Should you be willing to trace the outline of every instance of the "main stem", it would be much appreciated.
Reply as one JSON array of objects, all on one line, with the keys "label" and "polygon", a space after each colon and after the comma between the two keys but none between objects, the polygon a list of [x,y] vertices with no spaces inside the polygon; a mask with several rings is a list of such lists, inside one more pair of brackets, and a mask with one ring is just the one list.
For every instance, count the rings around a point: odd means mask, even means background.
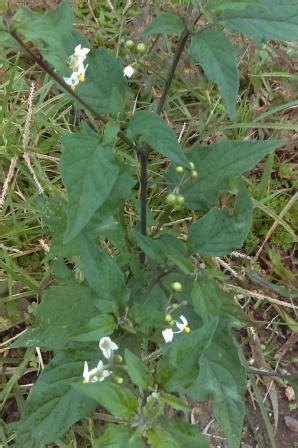
[{"label": "main stem", "polygon": [[[147,232],[147,195],[148,173],[147,166],[148,168],[148,158],[150,149],[150,145],[146,144],[138,149],[138,155],[140,162],[140,184],[141,192],[140,190],[141,208],[141,231],[144,236]],[[185,29],[180,36],[174,56],[170,67],[167,76],[162,93],[160,100],[157,107],[157,113],[161,114],[162,111],[177,67],[189,36],[190,32]],[[141,262],[144,262],[144,255],[142,252],[141,257]]]}]

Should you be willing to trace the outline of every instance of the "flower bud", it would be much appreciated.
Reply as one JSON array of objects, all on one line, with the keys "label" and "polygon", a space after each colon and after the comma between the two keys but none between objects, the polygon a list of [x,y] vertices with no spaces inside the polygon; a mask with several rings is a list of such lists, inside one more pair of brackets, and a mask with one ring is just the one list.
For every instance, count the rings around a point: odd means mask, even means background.
[{"label": "flower bud", "polygon": [[184,172],[184,168],[182,166],[178,166],[176,167],[176,171],[178,174],[182,174]]},{"label": "flower bud", "polygon": [[117,363],[121,363],[123,359],[122,356],[117,354],[118,355],[114,355],[113,361]]},{"label": "flower bud", "polygon": [[192,171],[193,170],[195,169],[195,166],[193,162],[189,162],[189,165]]},{"label": "flower bud", "polygon": [[123,383],[123,378],[121,377],[116,376],[115,379],[116,383],[121,384]]},{"label": "flower bud", "polygon": [[165,317],[165,321],[167,322],[171,322],[172,320],[172,316],[169,314],[168,313]]},{"label": "flower bud", "polygon": [[182,285],[181,283],[177,281],[178,282],[173,282],[171,285],[172,289],[176,292],[181,292],[182,290]]},{"label": "flower bud", "polygon": [[134,48],[135,44],[133,40],[129,39],[130,40],[127,40],[125,44],[128,49],[130,49]]},{"label": "flower bud", "polygon": [[191,173],[191,177],[195,179],[196,178],[198,178],[198,174],[196,170],[193,170]]},{"label": "flower bud", "polygon": [[138,53],[143,54],[146,52],[146,45],[143,43],[138,43],[136,49]]}]

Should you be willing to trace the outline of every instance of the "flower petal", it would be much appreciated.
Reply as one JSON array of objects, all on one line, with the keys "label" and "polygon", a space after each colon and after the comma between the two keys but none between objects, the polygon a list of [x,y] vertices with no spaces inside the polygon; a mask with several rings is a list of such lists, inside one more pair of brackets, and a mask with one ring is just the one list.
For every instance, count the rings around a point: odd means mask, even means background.
[{"label": "flower petal", "polygon": [[174,334],[172,329],[170,328],[166,328],[166,329],[162,331],[162,334],[165,341],[167,343],[172,341],[173,337]]}]

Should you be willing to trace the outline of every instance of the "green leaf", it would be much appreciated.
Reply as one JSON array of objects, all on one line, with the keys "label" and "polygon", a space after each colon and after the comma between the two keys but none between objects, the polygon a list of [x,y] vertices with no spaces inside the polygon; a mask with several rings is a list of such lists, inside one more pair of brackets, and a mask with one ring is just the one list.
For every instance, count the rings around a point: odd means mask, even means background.
[{"label": "green leaf", "polygon": [[125,349],[124,356],[128,374],[133,382],[135,384],[143,389],[146,389],[153,384],[153,379],[152,375],[149,371],[144,365],[140,358],[133,353],[127,349]]},{"label": "green leaf", "polygon": [[87,60],[88,66],[85,77],[85,82],[78,85],[77,90],[78,94],[92,107],[99,113],[107,113],[118,114],[122,110],[127,87],[127,83],[123,74],[123,68],[119,59],[115,57],[102,47],[89,53]]},{"label": "green leaf", "polygon": [[207,438],[200,433],[196,425],[191,424],[184,421],[178,418],[173,418],[169,419],[164,417],[161,422],[161,426],[170,434],[177,443],[179,447],[188,448],[196,448],[194,447],[203,448],[208,448],[208,442]]},{"label": "green leaf", "polygon": [[[62,73],[67,69],[67,59],[74,49],[74,45],[71,52],[68,52],[66,43],[68,39],[72,40],[71,36],[73,29],[74,17],[70,0],[63,0],[57,8],[50,10],[45,14],[32,11],[26,7],[19,7],[15,15],[12,20],[12,27],[28,41],[33,42],[46,60]],[[76,45],[80,43],[77,39]]]},{"label": "green leaf", "polygon": [[91,361],[97,357],[98,350],[92,350],[88,347],[83,347],[79,350],[75,350],[65,351],[57,353],[48,366],[42,371],[30,393],[29,397],[26,401],[22,415],[17,427],[17,448],[39,448],[44,445],[51,444],[61,437],[72,424],[84,417],[91,416],[94,411],[96,406],[96,402],[79,394],[71,387],[72,383],[81,379],[83,370],[84,360]]},{"label": "green leaf", "polygon": [[188,242],[189,249],[202,255],[215,256],[221,256],[226,255],[234,250],[242,247],[242,245],[248,234],[251,226],[253,213],[253,208],[251,200],[247,190],[242,181],[239,185],[239,189],[235,206],[233,213],[226,209],[213,208],[206,214],[191,226]]},{"label": "green leaf", "polygon": [[103,314],[93,318],[86,324],[78,328],[78,329],[72,337],[71,339],[77,341],[98,341],[102,337],[107,336],[112,334],[117,327],[113,318],[111,315]]},{"label": "green leaf", "polygon": [[176,14],[170,13],[164,13],[154,18],[147,27],[143,33],[146,37],[148,35],[161,34],[159,33],[166,34],[179,34],[183,31],[185,27],[181,17]]},{"label": "green leaf", "polygon": [[158,364],[157,373],[157,382],[170,392],[185,392],[192,384],[198,376],[199,366],[199,361],[200,357],[208,347],[212,339],[213,334],[217,326],[218,320],[217,318],[211,320],[199,329],[191,332],[191,334],[184,335],[176,334],[172,343],[164,348],[165,354]]},{"label": "green leaf", "polygon": [[[198,178],[186,180],[179,188],[181,193],[185,199],[185,206],[195,210],[199,209],[205,210],[212,206],[217,205],[219,192],[227,191],[231,191],[230,180],[232,177],[236,177],[254,167],[262,158],[276,149],[284,143],[280,140],[256,141],[235,141],[225,140],[212,145],[204,145],[196,144],[192,146],[191,151],[187,154],[193,163],[198,174]],[[167,183],[172,190],[181,183],[181,175],[176,173],[175,167],[171,166],[166,176]]]},{"label": "green leaf", "polygon": [[236,8],[226,9],[218,19],[224,26],[234,31],[238,31],[252,38],[255,42],[259,44],[264,40],[275,40],[298,41],[298,27],[297,0],[259,0],[255,5],[248,5],[244,8]]},{"label": "green leaf", "polygon": [[213,340],[209,347],[202,355],[200,359],[200,372],[198,378],[187,392],[193,399],[201,401],[207,400],[211,396],[213,400],[213,412],[216,419],[222,426],[228,441],[229,448],[239,448],[241,439],[243,421],[245,412],[244,399],[243,397],[246,390],[246,378],[245,371],[240,362],[238,350],[232,337],[226,326],[226,319],[220,321],[220,323],[214,335]]},{"label": "green leaf", "polygon": [[141,438],[134,429],[124,425],[109,424],[109,426],[101,437],[93,442],[92,448],[145,448],[145,444]]},{"label": "green leaf", "polygon": [[163,233],[155,238],[147,237],[137,232],[131,232],[131,234],[145,254],[154,261],[161,265],[174,264],[183,272],[190,275],[193,271],[191,260],[189,260],[185,244],[174,235],[170,233]]},{"label": "green leaf", "polygon": [[134,304],[131,309],[132,318],[139,324],[141,328],[146,328],[150,327],[159,328],[164,328],[165,321],[164,320],[164,312],[150,305],[146,304]]},{"label": "green leaf", "polygon": [[137,411],[138,403],[137,398],[130,389],[126,388],[125,386],[106,382],[99,383],[75,384],[73,386],[76,391],[91,398],[92,398],[116,417],[129,418],[133,417]]},{"label": "green leaf", "polygon": [[190,409],[187,403],[174,395],[165,392],[161,392],[160,394],[160,398],[167,404],[173,408],[184,412],[189,412]]},{"label": "green leaf", "polygon": [[98,136],[88,128],[84,127],[79,133],[65,135],[63,139],[64,149],[60,166],[63,181],[67,191],[69,200],[68,215],[68,222],[65,237],[65,241],[69,241],[76,236],[91,219],[97,209],[104,203],[112,189],[118,174],[118,167],[113,163],[114,157],[112,149],[102,146],[99,141]]},{"label": "green leaf", "polygon": [[48,350],[57,350],[69,344],[71,337],[81,325],[87,324],[91,318],[98,313],[95,303],[95,299],[90,289],[74,282],[65,285],[51,286],[44,294],[43,299],[37,308],[36,314],[37,324],[35,328],[29,330],[14,342],[13,347],[34,347],[38,346]]},{"label": "green leaf", "polygon": [[181,444],[180,446],[175,439],[176,438],[173,438],[171,434],[165,430],[160,425],[156,425],[147,431],[147,438],[150,445],[148,446],[159,448],[181,448]]},{"label": "green leaf", "polygon": [[201,65],[207,77],[210,81],[215,82],[218,86],[226,104],[228,115],[233,118],[236,112],[236,102],[239,86],[239,76],[237,62],[237,53],[235,48],[230,41],[222,31],[208,31],[196,34],[192,37],[190,51],[193,60]]},{"label": "green leaf", "polygon": [[201,277],[194,283],[191,295],[195,312],[200,316],[205,323],[209,322],[211,318],[217,317],[221,318],[224,317],[234,325],[238,325],[244,322],[248,322],[248,321],[240,306],[235,301],[233,295],[226,292],[221,289],[214,280],[210,280],[206,277]]},{"label": "green leaf", "polygon": [[189,167],[188,161],[181,149],[174,132],[157,113],[150,111],[140,111],[135,113],[130,122],[127,131],[127,136],[132,139],[141,136],[146,143],[151,147],[170,160],[178,164]]}]

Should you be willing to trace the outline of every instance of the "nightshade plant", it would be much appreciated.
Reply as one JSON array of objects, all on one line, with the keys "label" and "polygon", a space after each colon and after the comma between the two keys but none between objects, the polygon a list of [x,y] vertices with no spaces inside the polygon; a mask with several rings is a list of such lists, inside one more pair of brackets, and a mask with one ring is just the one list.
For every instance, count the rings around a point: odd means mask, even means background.
[{"label": "nightshade plant", "polygon": [[[181,148],[175,133],[161,116],[182,52],[189,52],[194,64],[200,64],[208,80],[217,85],[231,120],[235,115],[239,83],[237,49],[232,42],[229,32],[241,32],[259,44],[269,39],[298,40],[297,0],[223,0],[193,1],[182,16],[166,12],[155,17],[144,32],[145,38],[160,34],[179,36],[158,104],[133,111],[127,96],[130,81],[137,74],[105,48],[92,49],[87,39],[73,28],[74,18],[70,1],[65,0],[55,9],[43,15],[21,7],[11,19],[2,21],[0,37],[2,46],[16,50],[21,49],[48,74],[73,102],[74,108],[84,110],[87,118],[75,132],[62,135],[63,150],[60,171],[67,195],[47,198],[44,219],[51,237],[51,246],[48,258],[52,262],[55,284],[47,289],[36,312],[36,324],[14,343],[14,347],[38,347],[52,352],[52,359],[39,376],[26,402],[21,419],[17,426],[17,448],[36,448],[56,441],[76,422],[97,412],[97,418],[105,422],[104,430],[93,443],[93,447],[186,447],[208,447],[208,441],[190,421],[188,398],[199,401],[212,399],[214,416],[223,429],[230,448],[239,448],[245,411],[246,365],[233,331],[249,323],[232,295],[224,291],[217,277],[200,267],[199,257],[223,256],[241,247],[251,226],[253,206],[242,175],[267,155],[283,145],[282,141],[238,141],[226,139],[214,144],[204,145],[199,140],[190,147]],[[165,205],[162,217],[149,224],[150,203],[147,195],[148,167],[153,151],[168,160],[168,167],[164,173]],[[162,220],[182,207],[192,210],[197,218],[191,223],[187,240],[181,240],[178,234],[163,227]],[[131,228],[123,211],[126,203],[133,205],[140,218],[136,228]],[[231,208],[220,208],[218,196],[224,192],[229,195]]]}]

